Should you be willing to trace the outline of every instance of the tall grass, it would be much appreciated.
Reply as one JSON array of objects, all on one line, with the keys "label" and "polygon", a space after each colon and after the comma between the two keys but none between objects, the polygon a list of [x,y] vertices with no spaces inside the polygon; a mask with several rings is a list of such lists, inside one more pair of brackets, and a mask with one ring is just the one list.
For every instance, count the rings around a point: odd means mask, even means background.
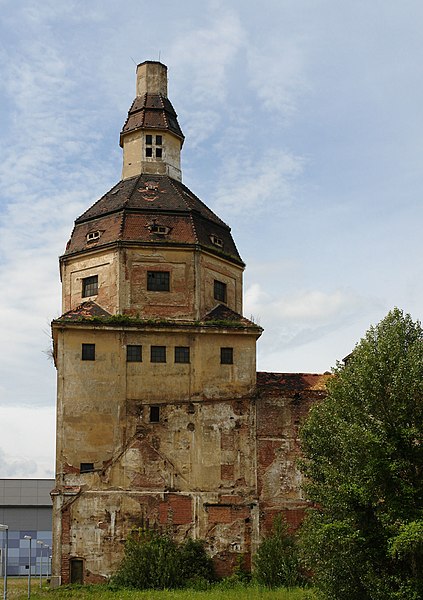
[{"label": "tall grass", "polygon": [[[317,600],[312,590],[296,589],[291,590],[279,589],[272,590],[253,586],[236,586],[230,589],[224,589],[224,585],[217,585],[206,591],[197,591],[188,589],[167,591],[153,590],[142,591],[128,590],[112,590],[105,586],[66,586],[52,590],[45,586],[40,590],[38,582],[32,581],[31,599],[35,600]],[[27,579],[9,579],[8,588],[8,600],[25,600],[27,596]]]}]

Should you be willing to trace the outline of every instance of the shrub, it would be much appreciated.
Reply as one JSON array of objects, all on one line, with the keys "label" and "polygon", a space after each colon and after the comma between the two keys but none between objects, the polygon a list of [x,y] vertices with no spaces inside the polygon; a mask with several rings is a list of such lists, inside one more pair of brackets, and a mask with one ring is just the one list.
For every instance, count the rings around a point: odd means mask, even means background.
[{"label": "shrub", "polygon": [[189,539],[184,544],[178,545],[169,534],[147,529],[138,529],[131,532],[125,544],[125,555],[118,571],[111,581],[114,586],[142,589],[168,589],[179,588],[188,584],[192,584],[197,580],[202,582],[213,579],[212,563],[205,550],[203,542]]},{"label": "shrub", "polygon": [[305,582],[301,572],[297,548],[293,536],[288,534],[288,526],[279,514],[274,521],[271,535],[263,540],[254,558],[254,575],[257,582],[268,587],[285,587],[290,588],[301,585]]}]

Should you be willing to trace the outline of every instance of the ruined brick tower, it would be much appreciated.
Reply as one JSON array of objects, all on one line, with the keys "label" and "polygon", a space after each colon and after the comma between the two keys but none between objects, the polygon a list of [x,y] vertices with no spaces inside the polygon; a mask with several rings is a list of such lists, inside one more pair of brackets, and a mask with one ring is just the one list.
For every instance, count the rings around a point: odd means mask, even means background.
[{"label": "ruined brick tower", "polygon": [[289,512],[293,523],[304,509],[294,460],[298,452],[296,428],[310,401],[323,394],[322,376],[261,374],[256,382],[256,341],[262,330],[242,315],[242,276],[244,267],[228,227],[182,183],[180,155],[184,137],[167,94],[167,68],[159,62],[146,61],[137,67],[137,93],[119,138],[123,151],[123,179],[78,218],[60,263],[63,315],[52,323],[55,361],[58,373],[56,486],[53,492],[53,575],[56,583],[100,581],[113,573],[121,560],[124,541],[130,529],[146,522],[171,527],[180,540],[187,535],[206,540],[219,572],[228,573],[237,554],[243,553],[248,560],[275,511]]}]

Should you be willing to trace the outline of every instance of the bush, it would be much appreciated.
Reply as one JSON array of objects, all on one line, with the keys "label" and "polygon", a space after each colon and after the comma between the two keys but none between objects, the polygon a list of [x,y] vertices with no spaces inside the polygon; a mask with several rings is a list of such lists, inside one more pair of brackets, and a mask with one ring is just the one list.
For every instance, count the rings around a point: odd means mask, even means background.
[{"label": "bush", "polygon": [[118,571],[112,581],[113,586],[143,589],[168,589],[179,588],[197,581],[203,582],[213,579],[213,573],[212,562],[205,550],[203,542],[189,539],[184,544],[178,545],[169,534],[146,529],[137,529],[130,533],[125,545],[125,555]]},{"label": "bush", "polygon": [[272,534],[262,542],[254,558],[254,575],[258,583],[270,587],[285,587],[290,588],[301,585],[305,582],[301,572],[297,548],[293,536],[289,535],[287,524],[279,514],[274,520]]}]

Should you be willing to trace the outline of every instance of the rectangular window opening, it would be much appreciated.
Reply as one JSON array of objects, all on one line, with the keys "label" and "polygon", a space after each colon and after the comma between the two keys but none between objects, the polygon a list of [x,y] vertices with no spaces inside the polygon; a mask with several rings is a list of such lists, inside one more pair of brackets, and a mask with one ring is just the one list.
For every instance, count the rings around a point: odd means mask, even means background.
[{"label": "rectangular window opening", "polygon": [[98,294],[98,275],[95,275],[82,279],[82,297],[86,297],[93,296]]},{"label": "rectangular window opening", "polygon": [[151,356],[150,358],[151,362],[158,363],[166,363],[166,346],[151,346]]},{"label": "rectangular window opening", "polygon": [[83,343],[82,346],[82,354],[81,356],[82,360],[89,361],[94,361],[95,359],[95,344],[87,343]]},{"label": "rectangular window opening", "polygon": [[127,345],[127,362],[142,362],[142,346],[140,345]]},{"label": "rectangular window opening", "polygon": [[84,473],[93,472],[94,470],[94,464],[85,462],[86,463],[80,463],[80,473]]},{"label": "rectangular window opening", "polygon": [[162,145],[162,135],[156,135],[156,145]]},{"label": "rectangular window opening", "polygon": [[231,347],[221,347],[221,364],[233,364],[233,348]]},{"label": "rectangular window opening", "polygon": [[156,158],[162,158],[162,148],[156,148]]},{"label": "rectangular window opening", "polygon": [[220,281],[216,280],[214,280],[214,299],[218,300],[218,301],[226,303],[227,295],[227,285],[224,283]]},{"label": "rectangular window opening", "polygon": [[150,419],[149,419],[151,423],[158,423],[160,420],[160,407],[158,406],[150,406]]},{"label": "rectangular window opening", "polygon": [[146,150],[146,157],[152,157],[153,154],[152,149],[151,147],[147,147]]},{"label": "rectangular window opening", "polygon": [[190,348],[188,347],[175,347],[175,363],[189,363],[190,361]]},{"label": "rectangular window opening", "polygon": [[146,138],[146,145],[152,145],[152,136],[151,134],[147,134],[145,140]]},{"label": "rectangular window opening", "polygon": [[147,271],[147,290],[152,291],[170,291],[170,273],[166,271]]}]

